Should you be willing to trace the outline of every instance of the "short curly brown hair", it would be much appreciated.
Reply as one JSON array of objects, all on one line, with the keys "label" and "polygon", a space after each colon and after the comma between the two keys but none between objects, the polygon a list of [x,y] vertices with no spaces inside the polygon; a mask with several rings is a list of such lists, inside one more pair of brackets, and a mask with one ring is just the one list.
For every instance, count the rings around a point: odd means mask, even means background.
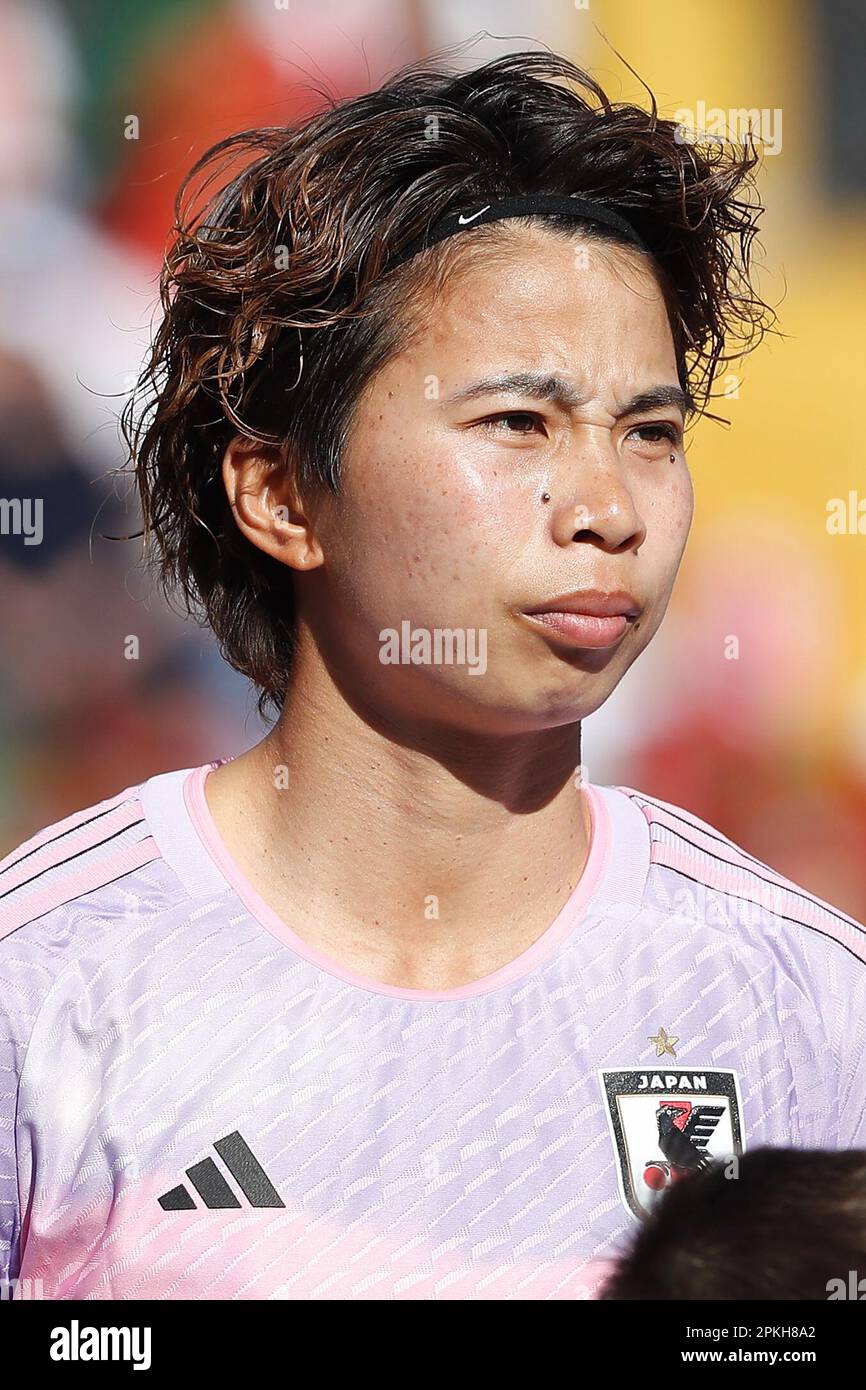
[{"label": "short curly brown hair", "polygon": [[[761,209],[754,192],[755,144],[692,143],[675,123],[634,105],[611,102],[596,81],[565,58],[546,51],[512,53],[461,74],[429,62],[405,66],[376,91],[329,106],[295,125],[245,131],[215,145],[196,163],[178,193],[173,239],[159,280],[163,316],[139,382],[121,414],[121,427],[135,470],[148,540],[166,591],[213,630],[226,660],[259,688],[261,707],[280,709],[291,673],[294,633],[291,572],[244,539],[233,518],[220,474],[227,443],[239,432],[275,447],[302,487],[339,488],[342,456],[355,405],[372,376],[406,345],[423,321],[423,312],[461,259],[488,250],[500,232],[496,223],[439,243],[393,269],[387,264],[446,212],[496,196],[538,192],[589,197],[626,218],[649,249],[667,301],[682,386],[706,409],[718,367],[754,347],[772,317],[750,282],[751,249]],[[581,234],[616,242],[616,231],[577,223]]]}]

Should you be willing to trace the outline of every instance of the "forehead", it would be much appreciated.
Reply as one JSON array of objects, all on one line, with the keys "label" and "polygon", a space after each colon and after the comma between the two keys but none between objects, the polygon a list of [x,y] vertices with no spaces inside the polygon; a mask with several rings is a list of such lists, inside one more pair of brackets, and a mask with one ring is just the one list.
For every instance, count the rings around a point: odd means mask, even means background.
[{"label": "forehead", "polygon": [[639,252],[584,236],[509,225],[474,245],[457,248],[436,297],[434,313],[426,313],[413,350],[454,367],[460,359],[473,368],[488,359],[523,360],[532,366],[557,364],[574,372],[613,371],[632,382],[639,377],[676,380],[676,359],[668,314],[661,288],[648,258]]}]

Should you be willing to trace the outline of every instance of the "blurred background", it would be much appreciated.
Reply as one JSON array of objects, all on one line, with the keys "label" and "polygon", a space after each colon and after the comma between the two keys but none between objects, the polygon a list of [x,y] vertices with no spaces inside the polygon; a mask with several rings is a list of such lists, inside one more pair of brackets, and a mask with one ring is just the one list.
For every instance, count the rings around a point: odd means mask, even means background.
[{"label": "blurred background", "polygon": [[[291,121],[320,104],[319,85],[341,97],[361,93],[407,62],[448,45],[467,43],[454,61],[465,69],[510,50],[547,45],[592,69],[614,99],[646,100],[618,51],[654,90],[663,114],[710,131],[722,112],[758,111],[764,143],[762,292],[778,309],[782,332],[724,378],[726,426],[704,420],[692,435],[689,455],[697,499],[693,532],[666,623],[608,703],[584,725],[583,759],[592,781],[632,786],[688,808],[821,897],[866,921],[866,473],[856,407],[862,387],[866,206],[866,60],[860,0],[727,0],[653,0],[276,0],[0,0],[0,833],[0,856],[38,828],[154,773],[240,752],[263,733],[247,684],[223,664],[206,633],[173,615],[141,569],[140,542],[103,540],[138,529],[136,511],[110,474],[124,461],[116,419],[140,366],[158,307],[156,283],[179,180],[205,147],[236,129]],[[2,499],[43,498],[42,543],[29,542]]]}]

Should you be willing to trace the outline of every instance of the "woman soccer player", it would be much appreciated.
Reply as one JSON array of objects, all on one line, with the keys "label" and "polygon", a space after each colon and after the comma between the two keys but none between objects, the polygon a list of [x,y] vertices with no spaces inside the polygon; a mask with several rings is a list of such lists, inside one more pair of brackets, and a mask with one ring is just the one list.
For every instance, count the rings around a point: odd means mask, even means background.
[{"label": "woman soccer player", "polygon": [[632,788],[596,784],[582,763],[581,722],[606,700],[661,625],[688,534],[694,502],[683,442],[689,416],[707,407],[718,364],[759,338],[769,314],[749,284],[754,151],[693,142],[655,112],[615,103],[565,58],[515,53],[462,75],[413,65],[376,90],[288,127],[251,131],[220,144],[194,172],[162,281],[164,312],[138,401],[124,418],[150,536],[166,582],[207,619],[226,656],[278,715],[266,738],[235,760],[162,773],[44,831],[6,859],[0,877],[0,1275],[37,1281],[50,1298],[571,1299],[596,1290],[620,1244],[668,1186],[755,1145],[846,1147],[866,1143],[866,935],[859,923],[785,879],[696,816]]}]

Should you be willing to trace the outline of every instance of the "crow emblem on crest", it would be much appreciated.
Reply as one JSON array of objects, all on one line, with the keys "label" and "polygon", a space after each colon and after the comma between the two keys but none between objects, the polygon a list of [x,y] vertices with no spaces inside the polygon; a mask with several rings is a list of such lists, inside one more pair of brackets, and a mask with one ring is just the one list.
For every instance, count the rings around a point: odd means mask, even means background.
[{"label": "crow emblem on crest", "polygon": [[688,1101],[668,1101],[660,1104],[657,1116],[659,1146],[665,1158],[678,1168],[695,1171],[708,1167],[710,1162],[706,1152],[707,1145],[724,1111],[723,1107],[709,1104],[695,1105]]}]

